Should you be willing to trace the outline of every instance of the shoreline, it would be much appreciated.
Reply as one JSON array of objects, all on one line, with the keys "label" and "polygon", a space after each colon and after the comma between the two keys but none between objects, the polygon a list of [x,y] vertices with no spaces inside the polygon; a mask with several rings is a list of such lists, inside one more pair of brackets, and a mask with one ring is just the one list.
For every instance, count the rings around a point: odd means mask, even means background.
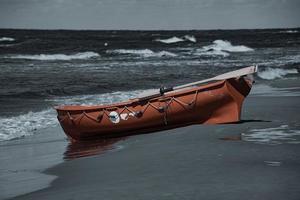
[{"label": "shoreline", "polygon": [[1,190],[0,199],[5,199],[28,193],[45,188],[50,186],[52,181],[56,179],[57,176],[43,173],[45,170],[64,161],[60,155],[64,149],[67,142],[64,136],[60,134],[60,127],[47,128],[40,130],[35,134],[27,137],[6,141],[2,141],[0,144],[0,190]]},{"label": "shoreline", "polygon": [[[56,132],[52,136],[57,135],[61,138],[47,149],[42,150],[48,156],[47,150],[55,149],[54,157],[60,161],[49,165],[42,173],[55,178],[51,180],[42,188],[29,188],[34,191],[18,196],[12,199],[64,199],[68,198],[79,199],[95,199],[100,196],[109,199],[130,199],[134,198],[151,199],[180,199],[184,197],[190,199],[214,199],[219,198],[236,199],[242,196],[248,199],[258,198],[273,199],[297,199],[300,195],[300,175],[298,171],[300,164],[298,153],[300,149],[300,145],[287,143],[283,139],[280,144],[263,143],[252,141],[244,141],[241,134],[250,134],[253,129],[275,128],[286,124],[292,129],[299,129],[298,114],[300,110],[298,104],[300,97],[262,97],[249,95],[244,104],[241,123],[208,126],[204,125],[194,125],[165,131],[133,136],[113,142],[107,146],[100,144],[95,144],[85,149],[81,146],[73,148],[65,138],[61,129],[55,128]],[[92,153],[87,157],[77,156],[75,151]],[[32,181],[37,182],[45,177],[39,177]],[[40,138],[41,134],[36,134],[35,139]],[[61,146],[57,149],[59,142]],[[42,159],[37,162],[44,162]],[[67,153],[71,148],[71,152]]]}]

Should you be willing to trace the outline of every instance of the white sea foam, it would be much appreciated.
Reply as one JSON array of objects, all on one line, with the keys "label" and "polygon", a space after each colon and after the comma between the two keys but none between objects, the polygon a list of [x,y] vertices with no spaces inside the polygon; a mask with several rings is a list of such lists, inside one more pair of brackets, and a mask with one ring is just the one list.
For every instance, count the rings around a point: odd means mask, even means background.
[{"label": "white sea foam", "polygon": [[155,41],[160,42],[167,44],[169,44],[181,42],[188,41],[196,43],[195,42],[197,41],[195,37],[192,35],[185,35],[185,36],[178,38],[180,37],[175,37],[175,36],[170,38],[164,39],[155,39]]},{"label": "white sea foam", "polygon": [[67,60],[84,59],[88,59],[97,57],[101,56],[97,53],[93,52],[81,52],[83,53],[69,54],[71,55],[59,54],[48,54],[30,55],[15,55],[6,57],[6,58],[21,59],[38,60]]},{"label": "white sea foam", "polygon": [[[31,112],[17,116],[9,117],[4,117],[0,118],[0,141],[9,140],[35,134],[39,130],[44,128],[51,127],[59,124],[56,117],[56,112],[53,108],[49,108],[42,111],[36,112]],[[143,90],[135,90],[137,91],[118,92],[101,94],[97,95],[89,95],[73,96],[61,97],[54,99],[48,99],[52,104],[59,105],[86,105],[107,104],[111,103],[124,101],[138,96],[139,93],[143,92]]]},{"label": "white sea foam", "polygon": [[293,144],[300,143],[300,141],[295,138],[295,137],[300,136],[300,130],[296,130],[292,129],[287,125],[282,125],[279,127],[272,128],[258,129],[253,129],[251,130],[247,133],[242,133],[242,140],[247,141],[261,143],[276,144],[289,143]]},{"label": "white sea foam", "polygon": [[296,30],[289,30],[285,31],[280,31],[280,33],[298,33],[298,31]]},{"label": "white sea foam", "polygon": [[155,52],[149,49],[140,49],[142,50],[134,49],[118,49],[114,50],[110,50],[106,52],[110,53],[125,54],[138,55],[136,56],[147,57],[174,57],[177,55],[175,54],[167,51],[163,51]]},{"label": "white sea foam", "polygon": [[10,37],[1,37],[0,40],[0,42],[5,41],[10,41],[8,42],[15,41],[15,39]]},{"label": "white sea foam", "polygon": [[29,112],[29,113],[13,117],[5,118],[0,118],[0,141],[13,139],[34,134],[34,131],[40,129],[48,127],[53,125],[57,123],[57,121],[55,115],[55,111],[51,109],[48,109],[43,111],[37,112]]},{"label": "white sea foam", "polygon": [[155,55],[159,57],[165,57],[165,56],[169,57],[173,57],[178,56],[174,53],[173,53],[166,51],[161,51],[154,54]]},{"label": "white sea foam", "polygon": [[161,42],[167,44],[178,43],[176,42],[181,42],[186,41],[184,39],[176,37],[170,37],[172,38],[164,39],[157,39],[154,41]]},{"label": "white sea foam", "polygon": [[253,49],[243,45],[239,45],[235,46],[230,43],[229,41],[220,40],[216,40],[212,42],[214,43],[209,45],[208,45],[196,50],[194,53],[194,55],[201,56],[219,56],[226,57],[230,55],[230,52],[243,52],[254,51]]},{"label": "white sea foam", "polygon": [[58,105],[65,105],[63,104],[72,105],[86,105],[86,106],[99,104],[99,105],[103,104],[107,104],[117,102],[121,102],[127,100],[131,98],[137,97],[140,93],[144,92],[144,90],[134,90],[136,91],[117,92],[100,94],[90,95],[81,95],[71,96],[61,97],[54,99],[49,99],[49,101],[51,101]]},{"label": "white sea foam", "polygon": [[195,43],[197,42],[196,38],[192,35],[185,35],[183,38],[188,41]]},{"label": "white sea foam", "polygon": [[298,70],[296,69],[290,69],[274,68],[268,68],[263,71],[258,71],[258,74],[257,74],[260,78],[268,80],[274,80],[272,79],[282,78],[287,75],[290,74],[298,74]]},{"label": "white sea foam", "polygon": [[203,47],[203,50],[209,51],[210,50],[218,51],[235,52],[244,52],[253,51],[253,49],[243,45],[237,45],[235,46],[230,43],[232,42],[221,40],[215,40],[213,43],[213,44],[206,46]]}]

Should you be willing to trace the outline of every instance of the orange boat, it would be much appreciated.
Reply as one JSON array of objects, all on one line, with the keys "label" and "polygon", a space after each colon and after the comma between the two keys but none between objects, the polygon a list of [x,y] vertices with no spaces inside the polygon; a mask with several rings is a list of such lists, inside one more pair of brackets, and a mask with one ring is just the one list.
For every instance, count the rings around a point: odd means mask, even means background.
[{"label": "orange boat", "polygon": [[87,140],[99,138],[104,138],[119,137],[127,135],[145,133],[179,127],[194,124],[217,124],[237,122],[240,121],[242,104],[244,99],[250,92],[253,82],[253,78],[252,74],[257,71],[257,66],[252,66],[227,73],[208,79],[171,88],[161,88],[158,92],[119,103],[107,105],[83,106],[63,106],[55,107],[58,114],[58,119],[65,133],[72,141],[81,140]]}]

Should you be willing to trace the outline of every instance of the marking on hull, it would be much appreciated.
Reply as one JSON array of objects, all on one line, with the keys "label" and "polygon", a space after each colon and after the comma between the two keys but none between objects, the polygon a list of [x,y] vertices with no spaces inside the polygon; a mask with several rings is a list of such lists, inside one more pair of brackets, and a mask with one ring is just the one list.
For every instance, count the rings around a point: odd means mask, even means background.
[{"label": "marking on hull", "polygon": [[114,111],[113,111],[109,113],[109,118],[113,124],[114,122],[115,124],[120,122],[120,117],[118,113]]}]

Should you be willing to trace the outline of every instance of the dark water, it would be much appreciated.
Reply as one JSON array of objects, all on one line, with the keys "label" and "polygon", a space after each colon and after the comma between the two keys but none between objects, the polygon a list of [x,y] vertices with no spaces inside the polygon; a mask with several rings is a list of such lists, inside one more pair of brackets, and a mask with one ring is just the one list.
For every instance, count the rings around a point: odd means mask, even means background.
[{"label": "dark water", "polygon": [[55,113],[51,107],[60,104],[84,104],[105,103],[115,101],[121,101],[135,96],[143,90],[157,88],[162,85],[171,86],[207,78],[225,72],[258,63],[260,71],[256,77],[258,84],[262,86],[260,92],[271,91],[272,82],[288,79],[294,80],[299,78],[300,60],[300,29],[237,30],[193,31],[59,31],[25,30],[1,30],[0,32],[0,104],[0,140],[6,140],[30,134],[34,130],[56,124]]}]

